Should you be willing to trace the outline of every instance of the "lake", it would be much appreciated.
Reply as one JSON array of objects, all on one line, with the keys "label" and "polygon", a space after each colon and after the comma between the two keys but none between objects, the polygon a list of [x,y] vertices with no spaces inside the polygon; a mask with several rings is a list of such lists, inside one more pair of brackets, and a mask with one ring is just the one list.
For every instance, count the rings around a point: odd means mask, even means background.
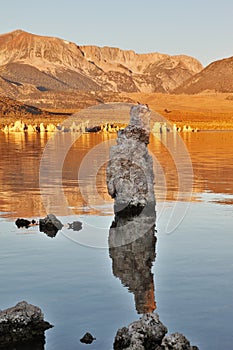
[{"label": "lake", "polygon": [[[227,131],[215,132],[207,131],[194,133],[151,135],[149,148],[154,160],[156,207],[157,216],[156,223],[157,231],[156,256],[149,236],[142,235],[140,243],[126,249],[113,251],[108,246],[109,231],[113,220],[113,202],[107,192],[105,171],[110,147],[115,141],[115,134],[86,134],[58,133],[54,136],[47,133],[35,134],[20,133],[0,134],[1,161],[0,166],[0,287],[1,310],[14,305],[19,301],[25,300],[42,308],[46,320],[55,326],[46,333],[45,350],[82,349],[88,348],[78,340],[88,331],[97,338],[89,347],[94,350],[111,350],[116,330],[138,319],[143,310],[152,311],[155,307],[162,322],[169,328],[169,333],[179,331],[202,350],[233,349],[233,336],[232,329],[233,307],[232,295],[233,287],[233,233],[233,132]],[[54,212],[65,225],[79,219],[82,223],[82,231],[73,231],[66,226],[52,238],[39,231],[37,226],[18,230],[14,222],[18,218],[38,219]],[[134,258],[138,258],[133,249],[141,249],[141,256],[135,269]],[[146,267],[143,251],[149,254],[152,264]],[[131,224],[143,232],[140,222],[136,221]]]}]

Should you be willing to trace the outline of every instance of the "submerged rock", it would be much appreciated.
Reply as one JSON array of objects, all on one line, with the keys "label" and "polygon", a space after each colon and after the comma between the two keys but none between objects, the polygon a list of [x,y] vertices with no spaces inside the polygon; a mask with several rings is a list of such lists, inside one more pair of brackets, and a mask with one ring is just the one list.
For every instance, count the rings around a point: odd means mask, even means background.
[{"label": "submerged rock", "polygon": [[154,184],[153,164],[152,157],[149,155],[147,145],[149,143],[150,125],[150,111],[146,105],[139,104],[132,107],[130,111],[130,123],[126,128],[118,132],[117,145],[110,148],[110,159],[107,168],[107,180],[108,192],[115,201],[114,208],[115,213],[120,212],[126,212],[127,216],[131,213],[136,214],[140,213],[145,207],[150,207],[154,210],[155,205]]},{"label": "submerged rock", "polygon": [[49,323],[44,320],[44,316],[40,308],[36,306],[29,304],[25,301],[21,301],[15,306],[7,309],[0,312],[0,349],[6,349],[10,348],[14,344],[19,344],[13,348],[17,349],[20,343],[27,343],[33,341],[40,344],[44,344],[44,332],[48,329],[54,327]]},{"label": "submerged rock", "polygon": [[80,342],[87,344],[90,344],[95,340],[97,339],[91,335],[91,334],[87,332],[80,340]]}]

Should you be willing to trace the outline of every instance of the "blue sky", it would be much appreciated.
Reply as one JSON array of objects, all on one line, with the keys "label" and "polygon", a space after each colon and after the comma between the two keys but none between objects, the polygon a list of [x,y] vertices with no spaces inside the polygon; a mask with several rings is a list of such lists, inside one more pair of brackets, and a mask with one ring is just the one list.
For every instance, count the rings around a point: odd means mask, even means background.
[{"label": "blue sky", "polygon": [[6,0],[1,3],[0,10],[0,33],[5,33],[17,29],[22,29],[36,34],[60,37],[80,45],[86,45],[111,46],[123,49],[131,49],[139,53],[156,52],[171,54],[186,54],[196,57],[205,65],[218,59],[233,56],[233,0],[113,0],[36,0]]}]

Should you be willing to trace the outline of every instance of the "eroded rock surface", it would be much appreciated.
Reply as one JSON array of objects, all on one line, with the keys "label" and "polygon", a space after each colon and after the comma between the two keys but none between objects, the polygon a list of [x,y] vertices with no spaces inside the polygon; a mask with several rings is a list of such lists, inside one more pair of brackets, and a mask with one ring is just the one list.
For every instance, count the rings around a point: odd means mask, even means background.
[{"label": "eroded rock surface", "polygon": [[131,350],[145,350],[159,349],[163,338],[167,332],[167,329],[159,319],[158,314],[149,313],[142,316],[139,320],[132,323],[127,327],[120,328],[116,335],[114,343],[114,350],[120,350],[124,349]]},{"label": "eroded rock surface", "polygon": [[179,333],[174,333],[165,337],[162,342],[163,348],[165,350],[197,350],[199,349],[195,346],[191,346],[190,343],[185,336]]},{"label": "eroded rock surface", "polygon": [[158,314],[148,313],[142,316],[139,320],[132,323],[127,327],[124,327],[118,330],[114,342],[114,350],[181,350],[200,350],[195,346],[191,346],[189,341],[187,340],[185,336],[179,333],[175,333],[165,336],[167,332],[167,328],[159,319]]},{"label": "eroded rock surface", "polygon": [[61,222],[54,214],[49,214],[43,219],[39,219],[39,228],[40,232],[43,232],[47,234],[47,235],[51,237],[55,237],[58,231],[61,230],[64,225]]},{"label": "eroded rock surface", "polygon": [[43,343],[44,339],[44,333],[48,328],[54,327],[49,323],[44,320],[44,316],[40,308],[36,306],[29,304],[25,301],[21,301],[15,306],[2,311],[0,311],[0,349],[6,349],[13,344],[26,343],[36,339]]},{"label": "eroded rock surface", "polygon": [[152,158],[149,154],[147,146],[149,142],[150,126],[150,109],[145,105],[138,104],[132,107],[130,111],[130,123],[126,128],[118,132],[117,145],[110,148],[110,159],[107,168],[107,180],[108,192],[115,201],[114,208],[115,213],[126,211],[126,214],[137,213],[144,209],[150,207],[154,209],[155,204],[154,185],[153,163]]}]

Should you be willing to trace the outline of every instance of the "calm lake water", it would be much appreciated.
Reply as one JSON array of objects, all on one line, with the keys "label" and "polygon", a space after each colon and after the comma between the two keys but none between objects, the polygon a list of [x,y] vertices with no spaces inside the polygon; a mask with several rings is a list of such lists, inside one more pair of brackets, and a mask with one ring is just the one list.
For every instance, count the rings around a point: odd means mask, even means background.
[{"label": "calm lake water", "polygon": [[[58,134],[54,137],[48,134],[0,133],[1,160],[0,165],[0,290],[1,310],[14,305],[19,301],[25,300],[42,308],[46,319],[56,327],[46,332],[46,350],[85,349],[88,345],[82,345],[78,340],[87,332],[91,332],[97,339],[89,347],[94,350],[111,350],[116,330],[139,318],[139,313],[156,309],[162,322],[167,326],[170,332],[181,332],[195,345],[199,346],[200,350],[233,350],[232,320],[233,316],[233,253],[233,132],[200,132],[177,135],[172,134],[151,136],[150,149],[154,159],[157,203],[157,228],[156,259],[152,242],[144,234],[140,221],[130,222],[136,230],[142,230],[141,241],[127,248],[112,250],[108,247],[109,230],[113,219],[113,203],[107,192],[105,170],[110,145],[114,144],[115,135],[95,134],[84,134],[80,136],[69,133]],[[53,238],[39,232],[37,226],[26,229],[17,229],[14,222],[18,217],[39,219],[49,213],[55,213],[64,224],[77,220],[83,223],[82,231],[72,231],[66,227]],[[152,267],[144,262],[148,255],[153,263]]]}]

